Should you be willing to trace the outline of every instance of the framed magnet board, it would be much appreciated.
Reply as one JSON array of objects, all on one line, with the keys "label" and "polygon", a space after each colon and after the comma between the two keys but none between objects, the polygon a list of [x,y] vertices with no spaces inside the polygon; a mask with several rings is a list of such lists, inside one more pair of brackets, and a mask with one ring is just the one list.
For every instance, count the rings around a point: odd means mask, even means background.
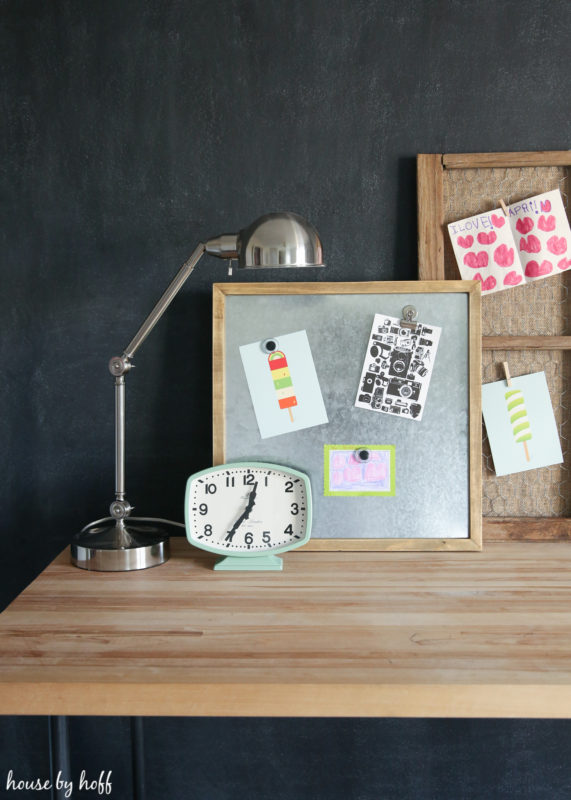
[{"label": "framed magnet board", "polygon": [[[214,284],[213,293],[213,464],[240,461],[266,461],[296,468],[310,475],[313,498],[313,531],[308,550],[481,550],[481,411],[480,282],[464,281],[415,282]],[[442,328],[421,421],[354,407],[375,314],[401,319],[404,306],[413,305],[421,322]],[[262,439],[239,348],[301,331],[306,333],[329,422]],[[382,494],[357,493],[332,495],[328,490],[326,456],[337,448],[371,448],[370,453],[386,448],[392,455],[393,490]]]}]

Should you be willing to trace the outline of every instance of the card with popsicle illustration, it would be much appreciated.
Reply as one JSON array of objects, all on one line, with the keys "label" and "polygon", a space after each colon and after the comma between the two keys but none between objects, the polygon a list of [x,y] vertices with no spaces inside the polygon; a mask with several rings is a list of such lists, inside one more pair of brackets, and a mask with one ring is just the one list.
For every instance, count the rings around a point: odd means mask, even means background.
[{"label": "card with popsicle illustration", "polygon": [[[239,347],[240,353],[261,438],[264,439],[327,423],[328,419],[306,331],[305,330],[276,336]],[[268,342],[272,347],[268,353]]]},{"label": "card with popsicle illustration", "polygon": [[550,396],[544,371],[511,379],[511,387],[503,380],[482,386],[482,409],[496,474],[500,476],[561,463],[563,459],[560,442]]},{"label": "card with popsicle illustration", "polygon": [[481,280],[483,293],[492,293],[554,275],[567,270],[571,267],[571,231],[560,191],[553,190],[507,206],[508,218],[501,208],[448,224],[448,229],[462,279]]}]

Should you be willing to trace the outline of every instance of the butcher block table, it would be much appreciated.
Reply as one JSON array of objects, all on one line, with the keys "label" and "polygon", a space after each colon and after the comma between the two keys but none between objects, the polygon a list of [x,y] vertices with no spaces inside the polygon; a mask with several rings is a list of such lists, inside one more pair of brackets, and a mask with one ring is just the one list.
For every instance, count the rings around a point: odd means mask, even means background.
[{"label": "butcher block table", "polygon": [[284,555],[284,573],[212,572],[214,557],[193,549],[182,538],[171,540],[172,559],[160,567],[132,573],[90,573],[71,566],[67,549],[0,615],[0,712],[12,715],[51,715],[455,717],[571,717],[571,543],[506,542],[486,544],[483,553],[365,552],[294,552]]}]

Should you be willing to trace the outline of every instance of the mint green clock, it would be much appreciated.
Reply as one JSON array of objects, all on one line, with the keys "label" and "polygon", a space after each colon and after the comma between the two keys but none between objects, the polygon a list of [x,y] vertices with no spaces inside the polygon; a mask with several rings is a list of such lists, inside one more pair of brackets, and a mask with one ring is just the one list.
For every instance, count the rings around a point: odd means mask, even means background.
[{"label": "mint green clock", "polygon": [[299,547],[309,540],[311,533],[312,509],[310,480],[306,474],[291,468],[264,462],[237,462],[206,469],[191,475],[187,482],[185,500],[185,518],[187,539],[195,547],[224,556],[213,567],[217,570],[282,570],[284,564],[277,554]]}]

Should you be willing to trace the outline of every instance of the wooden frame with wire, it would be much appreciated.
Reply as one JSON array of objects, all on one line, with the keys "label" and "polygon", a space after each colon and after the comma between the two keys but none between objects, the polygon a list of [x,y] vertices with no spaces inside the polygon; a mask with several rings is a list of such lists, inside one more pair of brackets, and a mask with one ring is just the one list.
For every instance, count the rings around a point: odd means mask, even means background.
[{"label": "wooden frame with wire", "polygon": [[[445,280],[445,228],[444,183],[448,170],[486,170],[520,168],[540,168],[556,167],[571,168],[571,151],[542,151],[538,152],[451,154],[418,154],[417,159],[419,280]],[[485,517],[483,521],[484,539],[496,540],[523,539],[530,540],[571,539],[571,517]],[[539,350],[566,351],[571,349],[571,335],[549,336],[482,336],[482,350]]]}]

